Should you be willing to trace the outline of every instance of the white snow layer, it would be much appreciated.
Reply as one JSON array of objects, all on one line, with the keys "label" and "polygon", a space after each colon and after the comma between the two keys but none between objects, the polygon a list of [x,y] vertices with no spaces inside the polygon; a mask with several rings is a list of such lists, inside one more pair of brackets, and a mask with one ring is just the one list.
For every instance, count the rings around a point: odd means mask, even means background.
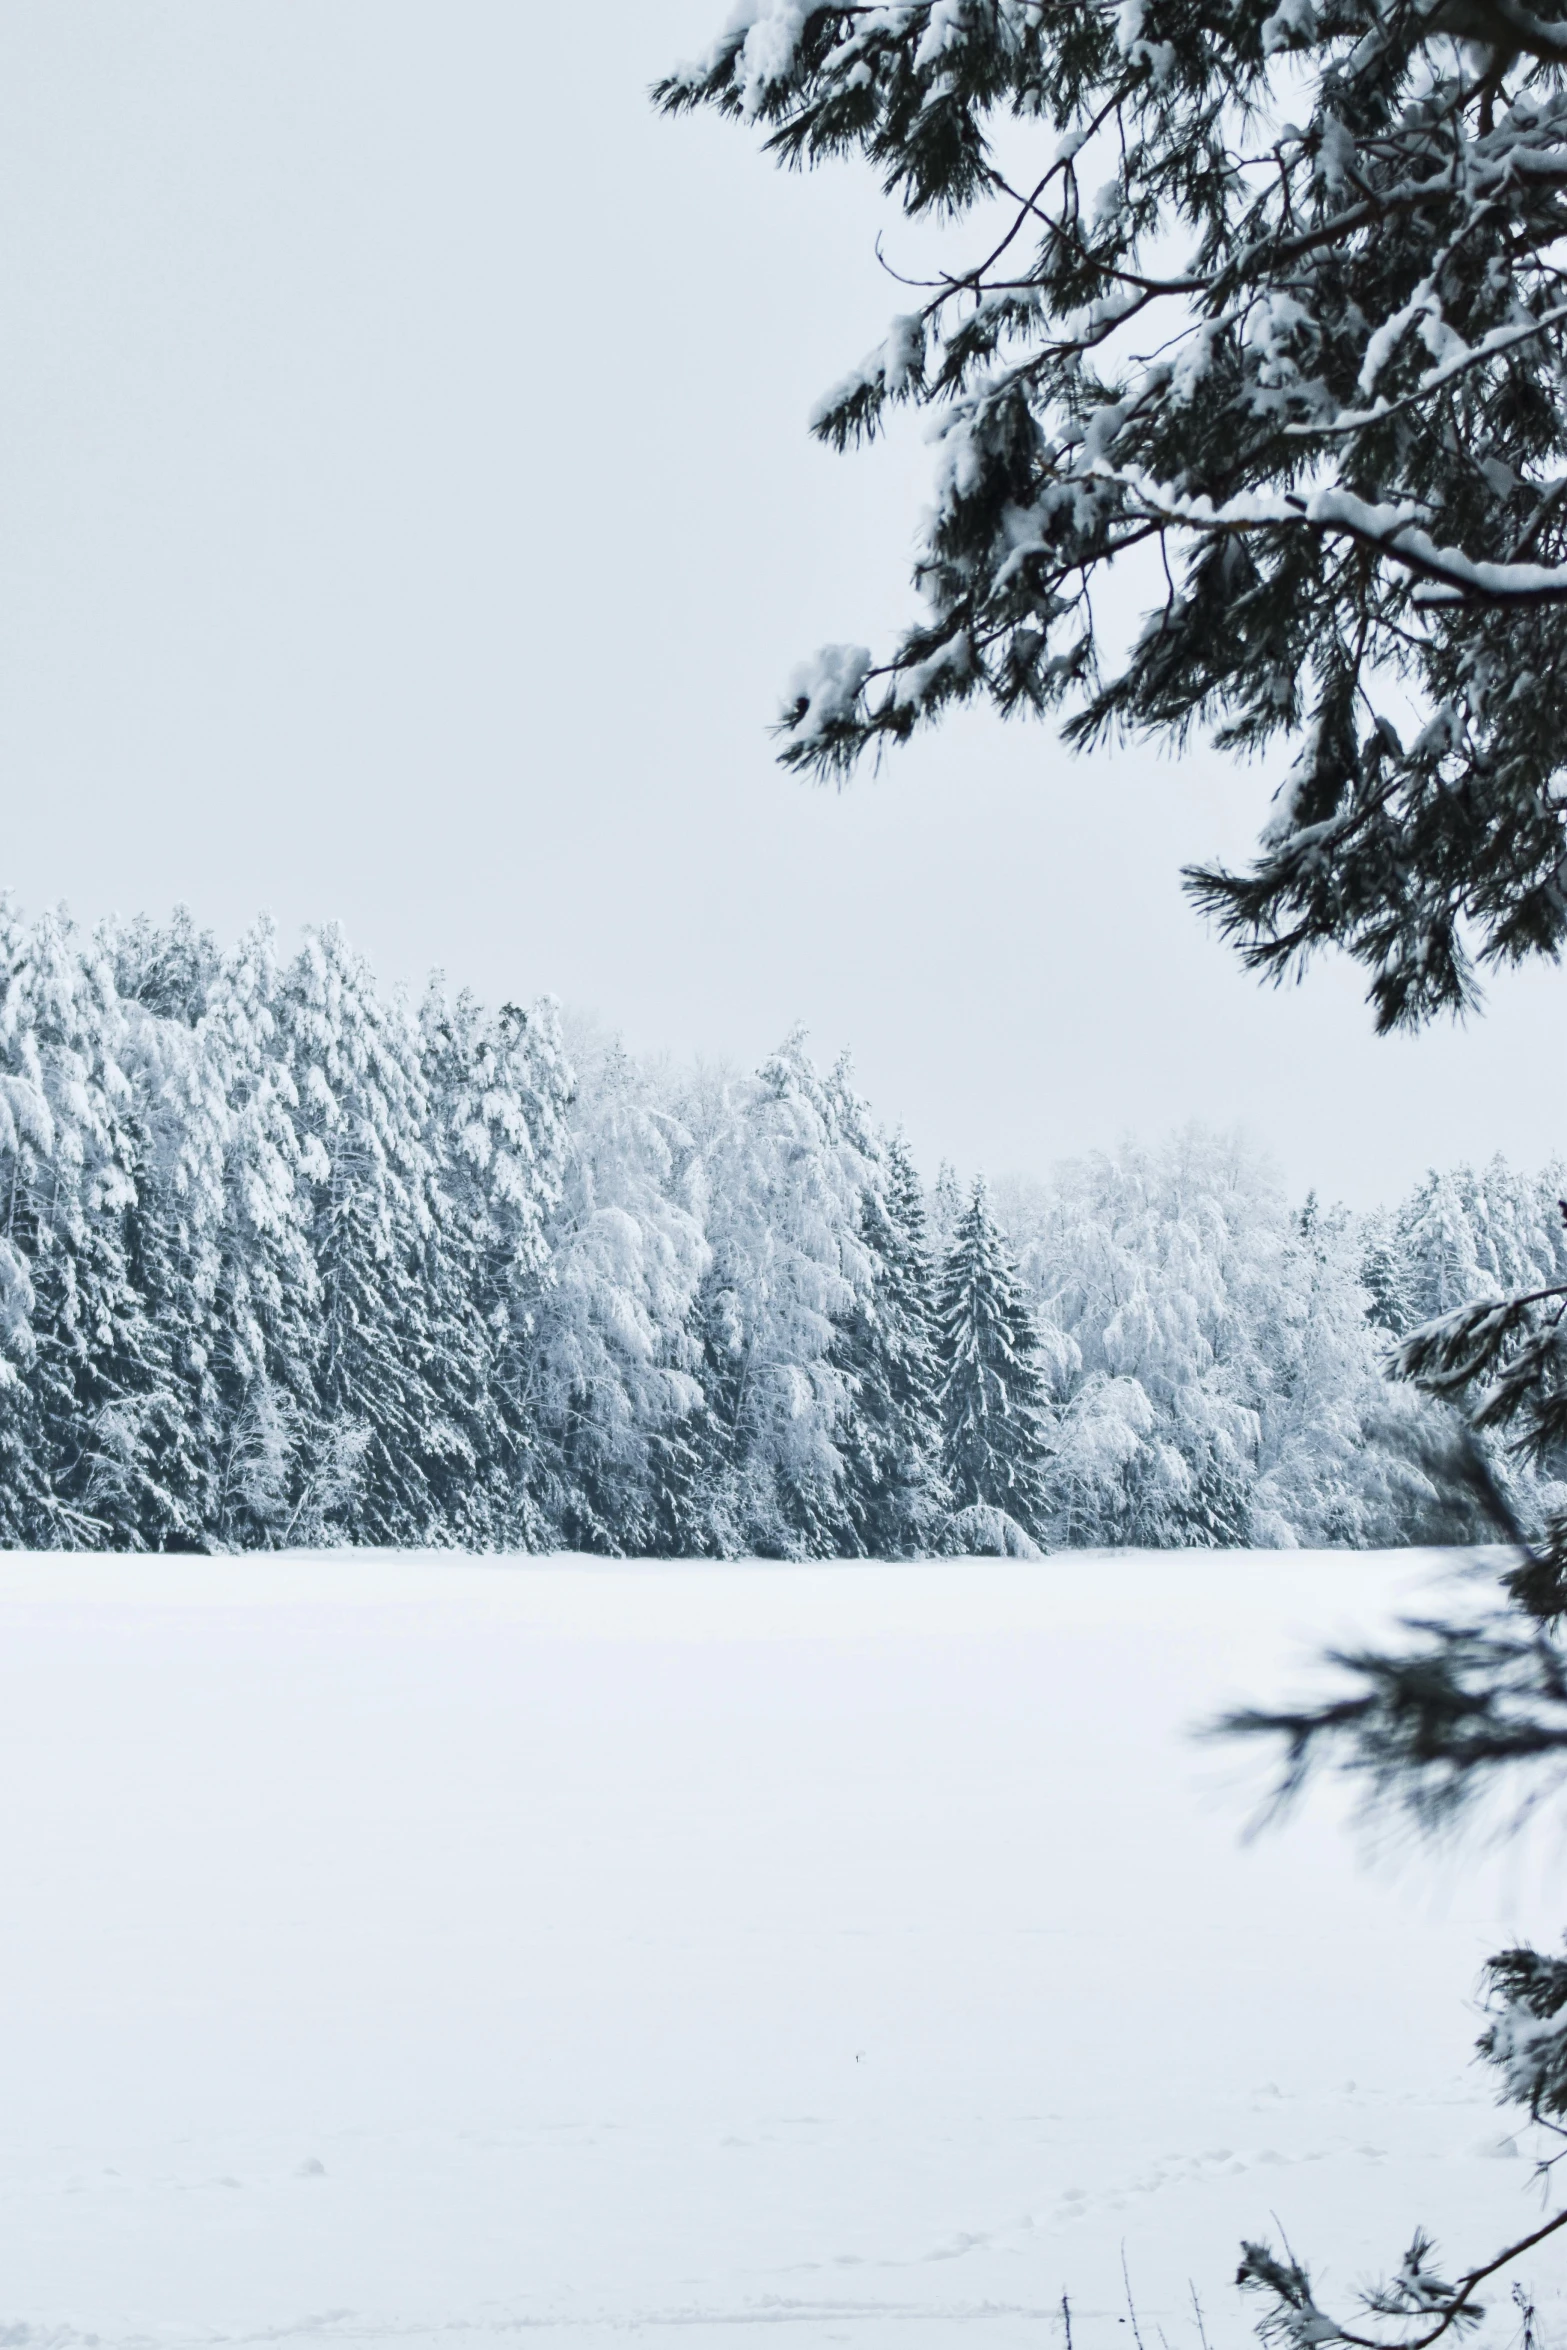
[{"label": "white snow layer", "polygon": [[0,1559],[0,2344],[16,2346],[674,2340],[692,2326],[717,2350],[775,2327],[792,2343],[1058,2345],[1063,2290],[1082,2350],[1126,2342],[1122,2246],[1146,2343],[1195,2350],[1194,2283],[1214,2350],[1251,2339],[1230,2282],[1239,2237],[1285,2230],[1341,2317],[1356,2281],[1396,2261],[1418,2220],[1465,2266],[1531,2224],[1529,2172],[1468,2058],[1476,1967],[1520,1927],[1555,1936],[1524,1859],[1481,1873],[1427,1856],[1368,1868],[1326,1802],[1260,1843],[1238,1839],[1257,1780],[1185,1733],[1224,1702],[1297,1690],[1313,1640],[1370,1625],[1441,1563],[1428,1557],[1075,1554],[1035,1564],[744,1567],[384,1558]]}]

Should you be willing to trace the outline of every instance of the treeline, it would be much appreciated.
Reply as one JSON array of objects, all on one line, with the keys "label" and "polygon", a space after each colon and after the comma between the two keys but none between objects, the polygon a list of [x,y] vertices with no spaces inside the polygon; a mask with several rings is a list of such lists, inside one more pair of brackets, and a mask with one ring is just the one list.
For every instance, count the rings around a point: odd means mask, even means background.
[{"label": "treeline", "polygon": [[1236,1142],[1199,1135],[1080,1162],[1044,1185],[961,1191],[945,1172],[928,1195],[902,1142],[879,1129],[843,1066],[819,1073],[795,1036],[753,1077],[649,1065],[588,1037],[569,1060],[553,1005],[490,1012],[435,982],[417,1005],[381,991],[335,929],[284,959],[265,925],[227,954],[183,916],[78,934],[54,914],[30,923],[0,911],[0,1543],[184,1550],[346,1543],[786,1557],[896,1555],[1063,1544],[1392,1543],[1472,1532],[1434,1470],[1433,1408],[1382,1376],[1391,1336],[1479,1292],[1567,1278],[1554,1173],[1434,1176],[1399,1210],[1366,1218],[1291,1208],[1265,1166]]}]

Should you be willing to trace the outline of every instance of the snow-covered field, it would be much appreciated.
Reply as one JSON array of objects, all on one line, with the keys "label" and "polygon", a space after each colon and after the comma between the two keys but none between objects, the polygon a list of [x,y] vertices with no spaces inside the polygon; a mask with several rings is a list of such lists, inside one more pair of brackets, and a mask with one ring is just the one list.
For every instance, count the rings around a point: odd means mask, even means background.
[{"label": "snow-covered field", "polygon": [[1397,2252],[1417,2218],[1466,2258],[1523,2229],[1538,2205],[1468,2056],[1476,1966],[1518,1924],[1552,1937],[1564,1921],[1519,1859],[1478,1875],[1423,1854],[1368,1868],[1323,1802],[1281,1834],[1241,1844],[1253,1779],[1183,1732],[1224,1701],[1297,1686],[1312,1637],[1370,1621],[1438,1561],[1235,1554],[811,1568],[462,1561],[364,1556],[243,1561],[0,1559],[0,2344],[400,2343],[701,2336],[718,2350],[773,2325],[791,2342],[1053,2344],[1065,2289],[1082,2350],[1125,2341],[1122,2246],[1148,2349],[1195,2345],[1188,2285],[1200,2291],[1213,2350],[1250,2338],[1229,2281],[1239,2236],[1284,2229],[1328,2270],[1327,2298]]}]

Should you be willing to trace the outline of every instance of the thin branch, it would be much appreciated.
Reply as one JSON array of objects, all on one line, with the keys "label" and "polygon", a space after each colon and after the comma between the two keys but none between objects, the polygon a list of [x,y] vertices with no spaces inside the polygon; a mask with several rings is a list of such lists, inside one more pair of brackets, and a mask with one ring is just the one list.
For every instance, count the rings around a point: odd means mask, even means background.
[{"label": "thin branch", "polygon": [[1467,2273],[1439,2322],[1422,2335],[1389,2341],[1385,2337],[1363,2336],[1341,2328],[1334,2338],[1354,2350],[1430,2350],[1466,2312],[1476,2290],[1485,2281],[1567,2225],[1567,2208],[1536,2230],[1505,2249],[1491,2261]]}]

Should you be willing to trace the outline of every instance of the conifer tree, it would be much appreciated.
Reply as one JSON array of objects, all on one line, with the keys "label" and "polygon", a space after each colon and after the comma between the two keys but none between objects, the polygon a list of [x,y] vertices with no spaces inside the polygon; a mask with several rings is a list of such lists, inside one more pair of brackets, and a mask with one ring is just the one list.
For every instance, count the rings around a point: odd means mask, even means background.
[{"label": "conifer tree", "polygon": [[0,1240],[0,1540],[8,1547],[50,1544],[56,1537],[41,1405],[43,1388],[52,1366],[45,1367],[34,1325],[39,1310],[34,1271],[44,1236],[46,1187],[60,1137],[35,1028],[26,930],[9,901],[0,899],[0,1177],[3,1181],[3,1236]]},{"label": "conifer tree", "polygon": [[453,1455],[466,1467],[463,1433],[427,1409],[432,1340],[430,1299],[417,1275],[430,1229],[430,1162],[424,1135],[427,1115],[417,1035],[403,1008],[379,1001],[367,970],[335,927],[311,935],[287,975],[280,1002],[281,1032],[297,1091],[309,1228],[321,1299],[321,1328],[315,1368],[319,1424],[313,1434],[300,1530],[315,1538],[409,1545],[449,1537],[432,1489],[432,1446],[443,1467]]},{"label": "conifer tree", "polygon": [[954,1167],[946,1160],[939,1167],[935,1181],[930,1190],[928,1218],[933,1248],[942,1259],[946,1255],[965,1209],[964,1192]]},{"label": "conifer tree", "polygon": [[990,1210],[987,1188],[982,1178],[976,1181],[946,1258],[939,1294],[939,1402],[942,1421],[942,1469],[956,1511],[989,1507],[1017,1522],[1032,1539],[1041,1532],[1048,1507],[1043,1472],[1046,1452],[1045,1397],[1038,1341],[1015,1267]]},{"label": "conifer tree", "polygon": [[228,1115],[214,1304],[214,1369],[220,1409],[211,1535],[221,1547],[271,1546],[290,1541],[315,1522],[316,1370],[320,1330],[320,1285],[314,1252],[297,1079],[280,1030],[282,978],[272,926],[262,921],[224,961],[207,992],[203,1026],[223,1073]]},{"label": "conifer tree", "polygon": [[[1567,938],[1562,734],[1548,687],[1567,647],[1567,519],[1559,465],[1567,437],[1567,322],[1555,257],[1567,218],[1567,16],[1505,0],[1239,0],[1219,10],[1146,0],[1114,10],[1090,0],[919,0],[879,9],[830,0],[741,0],[707,53],[658,86],[665,110],[705,107],[759,128],[784,164],[862,156],[907,217],[893,257],[913,304],[816,409],[812,430],[835,447],[873,438],[899,405],[931,411],[938,444],[936,491],[915,563],[922,615],[890,651],[831,645],[797,672],[784,701],[785,761],[829,773],[976,697],[1003,711],[1062,711],[1079,746],[1128,730],[1179,741],[1202,725],[1226,748],[1279,755],[1279,790],[1251,873],[1197,872],[1191,884],[1259,970],[1281,974],[1329,942],[1360,960],[1383,1028],[1469,1001],[1477,967],[1555,953]],[[1099,588],[1114,567],[1151,607],[1125,651]]]},{"label": "conifer tree", "polygon": [[923,1189],[905,1139],[900,1134],[880,1151],[862,1197],[861,1231],[869,1265],[841,1326],[837,1356],[853,1382],[853,1407],[845,1446],[847,1498],[858,1541],[867,1556],[916,1556],[931,1549],[949,1501],[941,1475],[942,1427],[938,1395],[938,1332],[934,1274],[928,1243]]},{"label": "conifer tree", "polygon": [[205,1548],[216,1516],[215,1478],[222,1445],[217,1307],[230,1119],[230,1073],[205,1016],[221,962],[215,941],[200,934],[182,909],[163,927],[142,918],[100,933],[93,958],[107,960],[103,999],[113,1003],[116,1058],[128,1091],[123,1110],[134,1195],[123,1220],[129,1279],[139,1304],[137,1359],[123,1414],[138,1493],[138,1537],[149,1549]]},{"label": "conifer tree", "polygon": [[13,970],[54,1133],[49,1160],[31,1160],[32,1193],[17,1200],[19,1224],[27,1231],[33,1310],[36,1485],[43,1505],[38,1541],[70,1548],[84,1542],[138,1550],[163,1537],[179,1519],[179,1503],[159,1478],[155,1456],[172,1408],[145,1300],[135,1289],[131,1246],[138,1148],[130,1118],[131,1085],[119,1063],[120,1021],[112,966],[102,954],[83,956],[65,916],[51,912],[19,934]]},{"label": "conifer tree", "polygon": [[529,1307],[548,1254],[547,1221],[560,1198],[566,1142],[565,1115],[571,1089],[553,1004],[546,1002],[530,1013],[511,1005],[492,1018],[466,992],[451,1003],[438,979],[426,994],[419,1026],[430,1213],[416,1270],[429,1317],[429,1398],[424,1429],[427,1477],[436,1511],[452,1539],[468,1547],[503,1546],[525,1535],[530,1430],[524,1397],[528,1391]]},{"label": "conifer tree", "polygon": [[1374,1324],[1394,1337],[1402,1337],[1415,1320],[1406,1274],[1402,1237],[1394,1213],[1383,1208],[1372,1211],[1362,1223],[1360,1276],[1369,1301],[1368,1311]]},{"label": "conifer tree", "polygon": [[[186,918],[121,925],[86,943],[58,916],[33,925],[0,909],[0,1541],[170,1548],[393,1539],[628,1552],[902,1555],[990,1541],[1018,1499],[1028,1446],[985,1483],[944,1473],[943,1352],[924,1199],[906,1145],[882,1137],[842,1062],[824,1079],[793,1037],[756,1078],[674,1076],[583,1038],[576,1081],[551,1006],[492,1014],[433,985],[416,1022],[332,933],[283,970],[265,924],[224,956]],[[1567,1435],[1527,1425],[1528,1382],[1503,1389],[1532,1457],[1510,1457],[1499,1421],[1454,1492],[1436,1473],[1442,1416],[1413,1395],[1391,1400],[1377,1377],[1393,1318],[1413,1345],[1415,1315],[1479,1280],[1533,1284],[1520,1321],[1498,1300],[1506,1354],[1567,1284],[1567,1237],[1540,1220],[1564,1179],[1492,1166],[1430,1179],[1401,1212],[1359,1223],[1333,1210],[1292,1211],[1265,1169],[1230,1138],[1192,1134],[1094,1159],[1008,1193],[1031,1351],[1013,1334],[1008,1409],[1031,1365],[1045,1509],[1029,1526],[1054,1542],[1378,1542],[1473,1532],[1493,1503],[1523,1526],[1567,1514]],[[945,1173],[936,1189],[955,1236],[974,1216]],[[1012,1495],[972,1504],[989,1522],[955,1526],[963,1492]],[[1378,1309],[1365,1268],[1376,1261],[1389,1303]]]}]

